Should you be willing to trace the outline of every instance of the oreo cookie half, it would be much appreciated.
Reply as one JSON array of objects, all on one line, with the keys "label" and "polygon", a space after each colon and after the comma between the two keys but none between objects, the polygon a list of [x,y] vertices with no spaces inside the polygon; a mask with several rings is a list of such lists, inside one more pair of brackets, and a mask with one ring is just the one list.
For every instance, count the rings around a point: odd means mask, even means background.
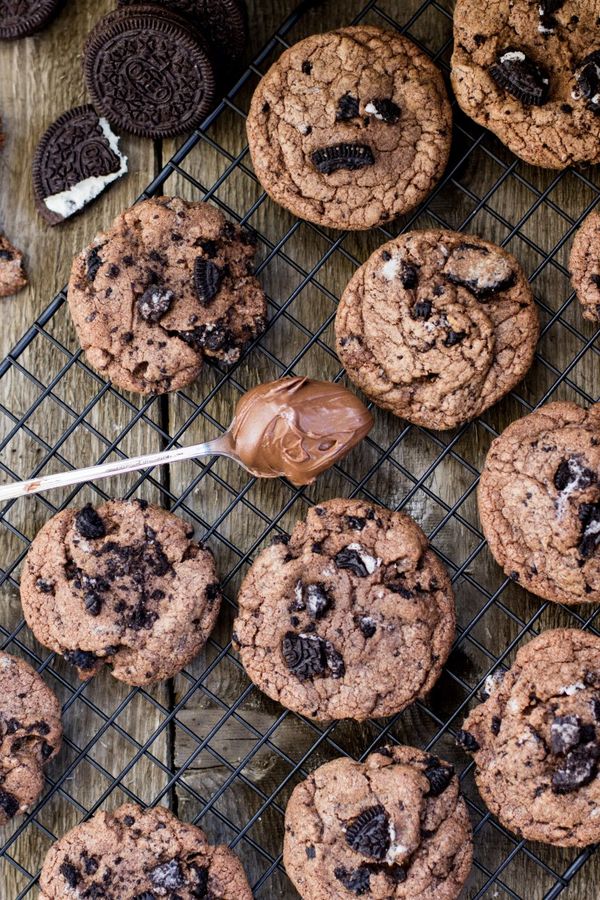
[{"label": "oreo cookie half", "polygon": [[0,0],[0,39],[7,40],[17,39],[31,35],[43,28],[59,8],[63,0]]},{"label": "oreo cookie half", "polygon": [[119,9],[105,16],[90,33],[84,49],[84,73],[87,87],[97,111],[112,124],[136,135],[153,138],[163,138],[193,130],[209,112],[215,97],[215,70],[207,45],[198,32],[189,27],[185,19],[168,10],[145,4]]},{"label": "oreo cookie half", "polygon": [[[215,61],[219,69],[225,69],[242,57],[248,40],[248,19],[246,6],[243,0],[149,0],[184,16],[198,29],[216,52]],[[125,7],[133,5],[136,0],[118,0],[118,6]]]},{"label": "oreo cookie half", "polygon": [[107,120],[99,117],[91,105],[84,105],[65,112],[47,130],[38,144],[33,161],[33,183],[36,206],[41,216],[52,225],[58,224],[81,210],[96,198],[109,185],[127,172],[127,158],[118,150],[119,138],[113,133]]}]

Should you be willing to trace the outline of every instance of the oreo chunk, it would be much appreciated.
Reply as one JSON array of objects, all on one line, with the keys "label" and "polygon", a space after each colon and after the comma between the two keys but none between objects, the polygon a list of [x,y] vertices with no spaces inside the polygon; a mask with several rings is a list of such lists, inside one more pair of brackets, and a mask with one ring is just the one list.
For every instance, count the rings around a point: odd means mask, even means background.
[{"label": "oreo chunk", "polygon": [[558,25],[557,21],[554,14],[560,10],[564,4],[565,0],[539,0],[538,5],[539,22],[538,31],[542,34],[549,34],[554,33]]},{"label": "oreo chunk", "polygon": [[388,98],[376,98],[365,106],[365,112],[373,115],[378,119],[387,124],[397,124],[401,116],[401,109],[395,102]]},{"label": "oreo chunk", "polygon": [[185,18],[166,8],[157,15],[147,6],[137,5],[111,12],[99,21],[87,38],[84,51],[84,74],[87,87],[95,109],[112,124],[140,136],[157,139],[191,131],[199,124],[212,107],[216,90],[216,75],[210,52],[199,32],[189,26]]},{"label": "oreo chunk", "polygon": [[19,801],[12,793],[0,789],[0,808],[8,820],[12,819],[19,810]]},{"label": "oreo chunk", "polygon": [[325,641],[324,644],[325,659],[331,675],[335,679],[339,679],[345,675],[345,664],[342,656],[329,641]]},{"label": "oreo chunk", "polygon": [[428,300],[420,301],[414,304],[411,311],[411,317],[414,319],[422,319],[426,321],[430,318],[432,311],[432,303]]},{"label": "oreo chunk", "polygon": [[19,39],[34,34],[46,26],[60,7],[62,0],[4,0],[0,5],[0,40],[7,40]]},{"label": "oreo chunk", "polygon": [[414,289],[418,283],[418,271],[416,267],[402,260],[399,274],[399,278],[402,285],[405,289]]},{"label": "oreo chunk", "polygon": [[96,665],[98,658],[94,653],[87,651],[76,649],[74,650],[68,650],[63,652],[63,657],[67,662],[84,671],[92,670]]},{"label": "oreo chunk", "polygon": [[349,547],[345,547],[337,553],[334,559],[336,566],[341,569],[349,569],[352,573],[358,577],[367,577],[369,573],[365,563],[358,551]]},{"label": "oreo chunk", "polygon": [[358,625],[361,632],[366,639],[370,638],[375,634],[376,630],[376,626],[375,622],[371,617],[367,616],[359,616],[358,619]]},{"label": "oreo chunk", "polygon": [[569,488],[579,490],[583,490],[596,482],[597,478],[596,474],[591,470],[583,466],[578,458],[570,458],[562,461],[556,471],[553,480],[557,491],[561,492]]},{"label": "oreo chunk", "polygon": [[173,301],[174,295],[173,291],[156,286],[149,286],[138,299],[137,304],[138,311],[143,320],[150,322],[157,323],[168,312],[171,307]]},{"label": "oreo chunk", "polygon": [[456,285],[460,285],[468,290],[479,300],[484,300],[493,295],[509,289],[515,284],[516,276],[510,260],[484,245],[465,243],[459,243],[450,253],[444,267],[444,275],[447,280]]},{"label": "oreo chunk", "polygon": [[356,869],[350,870],[342,866],[334,868],[334,876],[345,888],[358,896],[362,896],[370,891],[370,870],[365,866],[361,866]]},{"label": "oreo chunk", "polygon": [[384,859],[390,846],[390,838],[389,817],[382,805],[378,805],[367,808],[359,816],[346,826],[345,833],[345,840],[353,850],[365,856],[379,860]]},{"label": "oreo chunk", "polygon": [[100,539],[106,535],[106,529],[103,521],[94,508],[88,504],[80,510],[79,510],[75,518],[75,526],[78,532],[86,539]]},{"label": "oreo chunk", "polygon": [[311,155],[311,160],[316,169],[322,174],[327,175],[343,169],[356,170],[373,165],[375,161],[370,146],[362,143],[342,143],[317,149]]},{"label": "oreo chunk", "polygon": [[103,245],[99,247],[93,247],[88,253],[86,261],[86,277],[89,282],[93,282],[101,265],[102,265],[103,261],[99,254],[99,251]]},{"label": "oreo chunk", "polygon": [[466,751],[472,753],[477,751],[480,747],[479,743],[476,739],[473,734],[464,730],[458,730],[456,736],[456,741],[457,745]]},{"label": "oreo chunk", "polygon": [[442,764],[437,758],[433,757],[430,763],[426,768],[424,773],[430,784],[429,796],[437,797],[446,790],[452,780],[454,773],[454,766]]},{"label": "oreo chunk", "polygon": [[118,150],[119,138],[112,131],[106,119],[99,118],[92,105],[83,105],[65,112],[51,125],[41,138],[34,155],[33,164],[33,184],[37,211],[50,225],[56,225],[80,211],[97,197],[111,184],[127,172],[127,158]]},{"label": "oreo chunk", "polygon": [[452,347],[461,343],[467,335],[467,333],[463,331],[459,331],[449,330],[447,335],[443,342],[445,347]]},{"label": "oreo chunk", "polygon": [[600,113],[600,50],[596,50],[585,57],[575,71],[576,90],[574,92],[574,99],[585,99],[587,108],[596,113]]},{"label": "oreo chunk", "polygon": [[489,73],[496,83],[526,106],[532,105],[541,106],[547,101],[549,93],[549,79],[546,70],[528,57],[523,51],[512,48],[507,48],[498,55],[496,62],[489,67]]},{"label": "oreo chunk", "polygon": [[595,778],[597,769],[597,761],[600,754],[600,745],[594,741],[575,748],[568,753],[564,760],[554,772],[552,778],[552,791],[557,794],[566,794],[577,790],[590,782]]},{"label": "oreo chunk", "polygon": [[157,866],[149,872],[150,880],[154,886],[165,891],[173,891],[184,886],[186,881],[179,861],[175,858]]},{"label": "oreo chunk", "polygon": [[348,121],[359,116],[359,102],[357,98],[347,93],[340,97],[338,103],[336,111],[336,121]]},{"label": "oreo chunk", "polygon": [[578,516],[582,526],[581,540],[578,548],[580,556],[584,559],[588,559],[593,556],[600,545],[600,502],[596,503],[586,503],[579,506]]},{"label": "oreo chunk", "polygon": [[316,635],[302,634],[297,634],[293,632],[287,632],[282,641],[282,652],[285,663],[292,673],[302,681],[323,674],[327,665],[325,654],[325,642]]},{"label": "oreo chunk", "polygon": [[551,749],[553,754],[558,755],[564,755],[574,748],[580,743],[581,735],[581,721],[579,717],[574,715],[567,715],[565,716],[558,716],[552,721],[550,729],[551,739]]},{"label": "oreo chunk", "polygon": [[201,304],[204,306],[208,305],[215,297],[219,290],[223,275],[223,270],[212,261],[203,257],[197,257],[195,261],[194,270],[194,284],[197,296]]},{"label": "oreo chunk", "polygon": [[321,619],[328,611],[332,605],[332,601],[331,597],[323,585],[319,583],[305,585],[303,588],[303,595],[305,607],[307,611],[312,619]]},{"label": "oreo chunk", "polygon": [[59,872],[72,890],[74,890],[81,881],[81,875],[78,869],[67,859],[59,867]]}]

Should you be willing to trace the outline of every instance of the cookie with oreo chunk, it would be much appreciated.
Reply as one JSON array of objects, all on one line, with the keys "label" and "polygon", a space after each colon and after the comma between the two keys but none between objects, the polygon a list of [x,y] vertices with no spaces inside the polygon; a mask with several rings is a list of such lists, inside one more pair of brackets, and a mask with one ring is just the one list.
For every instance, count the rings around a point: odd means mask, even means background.
[{"label": "cookie with oreo chunk", "polygon": [[53,692],[45,683],[37,672],[22,660],[7,653],[0,652],[0,826],[6,825],[17,813],[25,813],[37,800],[42,792],[44,783],[43,769],[59,752],[62,739],[61,706]]},{"label": "cookie with oreo chunk", "polygon": [[576,233],[573,243],[569,262],[572,284],[582,308],[582,313],[584,318],[596,324],[600,323],[600,213],[594,211],[586,217]]},{"label": "cookie with oreo chunk", "polygon": [[421,203],[445,171],[451,140],[451,110],[442,76],[431,60],[413,42],[395,32],[363,24],[309,37],[285,51],[260,82],[253,96],[247,122],[249,146],[256,175],[272,198],[295,215],[324,226],[347,229],[368,229],[402,215]]},{"label": "cookie with oreo chunk", "polygon": [[438,678],[450,650],[455,630],[454,596],[446,570],[430,548],[425,534],[409,516],[357,500],[335,499],[312,508],[305,521],[297,523],[287,544],[277,542],[258,555],[243,583],[238,596],[239,614],[234,624],[235,642],[248,675],[263,692],[292,710],[317,719],[366,718],[392,715],[427,693]]},{"label": "cookie with oreo chunk", "polygon": [[453,767],[448,763],[413,747],[394,745],[372,753],[361,763],[348,759],[337,759],[320,766],[295,788],[286,807],[283,859],[286,871],[304,900],[351,900],[358,896],[378,898],[456,900],[470,871],[473,853],[470,820]]},{"label": "cookie with oreo chunk", "polygon": [[478,485],[478,505],[482,528],[492,554],[507,575],[527,590],[545,599],[564,604],[600,603],[600,402],[586,410],[574,403],[553,402],[512,423],[491,444]]},{"label": "cookie with oreo chunk", "polygon": [[140,501],[112,500],[94,510],[90,505],[79,510],[66,509],[52,518],[37,535],[29,549],[21,580],[21,598],[26,621],[40,642],[61,655],[76,668],[81,679],[90,679],[108,663],[115,678],[131,685],[147,685],[173,676],[192,660],[203,647],[217,619],[221,598],[212,552],[193,540],[193,528],[171,513]]},{"label": "cookie with oreo chunk", "polygon": [[26,286],[28,282],[23,266],[23,256],[22,252],[12,245],[5,235],[0,233],[0,297],[4,297],[11,296]]},{"label": "cookie with oreo chunk", "polygon": [[164,897],[191,900],[234,897],[238,900],[252,900],[252,894],[242,866],[235,854],[224,845],[212,846],[203,831],[196,826],[182,822],[164,807],[145,809],[130,803],[121,806],[111,812],[99,811],[90,819],[74,827],[48,850],[40,876],[40,900],[58,900],[72,895],[84,898],[104,898],[108,900],[157,900]]},{"label": "cookie with oreo chunk", "polygon": [[515,154],[530,164],[551,169],[561,169],[580,163],[600,162],[600,51],[598,43],[598,22],[600,18],[600,0],[540,0],[515,0],[483,4],[478,0],[458,0],[454,12],[454,46],[451,80],[459,104],[467,115],[490,130]]},{"label": "cookie with oreo chunk", "polygon": [[208,359],[227,365],[237,362],[246,346],[266,327],[266,298],[253,272],[255,244],[252,234],[226,220],[222,213],[209,204],[162,197],[141,202],[118,216],[110,229],[99,236],[74,259],[68,290],[69,309],[88,361],[98,372],[121,388],[145,394],[176,390],[194,381]]},{"label": "cookie with oreo chunk", "polygon": [[411,422],[433,429],[450,429],[470,420],[498,401],[523,378],[533,361],[539,330],[538,312],[525,274],[516,259],[501,248],[474,235],[438,230],[408,232],[380,247],[353,275],[339,303],[335,324],[337,352],[351,379],[378,405]]},{"label": "cookie with oreo chunk", "polygon": [[600,804],[600,778],[597,771],[600,758],[600,637],[573,628],[544,631],[519,650],[513,664],[504,677],[495,679],[489,698],[473,709],[464,724],[462,733],[471,736],[469,749],[476,763],[475,780],[486,805],[505,827],[526,839],[561,846],[584,847],[600,841],[600,819],[595,812]]}]

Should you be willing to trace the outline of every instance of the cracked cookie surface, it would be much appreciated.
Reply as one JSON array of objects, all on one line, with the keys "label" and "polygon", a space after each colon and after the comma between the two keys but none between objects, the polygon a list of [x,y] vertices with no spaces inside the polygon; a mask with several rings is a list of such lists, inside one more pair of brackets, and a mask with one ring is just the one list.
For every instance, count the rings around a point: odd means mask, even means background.
[{"label": "cracked cookie surface", "polygon": [[463,746],[468,745],[476,764],[475,779],[484,802],[506,827],[527,839],[562,846],[586,846],[600,840],[600,780],[597,774],[600,746],[600,637],[574,629],[557,629],[543,632],[519,650],[512,666],[503,678],[495,678],[489,698],[470,713],[459,736]]},{"label": "cracked cookie surface", "polygon": [[23,266],[23,256],[22,252],[12,245],[4,235],[0,233],[0,297],[5,297],[13,295],[27,285],[27,278]]},{"label": "cracked cookie surface", "polygon": [[325,226],[348,229],[368,229],[405,213],[422,201],[444,172],[449,153],[451,137],[451,111],[442,77],[435,65],[416,45],[398,33],[362,25],[307,37],[285,52],[261,80],[253,96],[247,123],[249,146],[256,175],[274,200],[300,217]]},{"label": "cracked cookie surface", "polygon": [[573,287],[581,304],[584,319],[600,324],[600,213],[592,212],[586,218],[576,233],[570,256],[569,265]]},{"label": "cracked cookie surface", "polygon": [[477,416],[511,390],[524,376],[532,364],[539,331],[538,314],[526,276],[515,258],[500,248],[473,235],[440,230],[406,233],[380,247],[355,273],[342,295],[335,322],[337,352],[351,379],[374,403],[416,424],[435,429],[450,429]]},{"label": "cracked cookie surface", "polygon": [[17,814],[26,812],[40,796],[44,786],[43,767],[59,753],[62,739],[61,707],[56,697],[37,672],[24,661],[7,653],[0,652],[0,826],[4,825]]},{"label": "cracked cookie surface", "polygon": [[455,635],[454,595],[444,566],[430,549],[425,534],[409,516],[356,500],[336,499],[310,509],[306,521],[297,523],[288,543],[275,542],[258,556],[244,580],[238,597],[239,613],[234,625],[234,641],[248,675],[263,692],[290,709],[318,719],[364,718],[392,715],[427,693],[439,676]]},{"label": "cracked cookie surface", "polygon": [[187,202],[179,198],[157,198],[140,203],[119,215],[111,227],[74,259],[68,290],[69,306],[78,336],[90,364],[118,387],[142,393],[161,393],[178,389],[194,381],[207,358],[229,365],[237,361],[246,345],[265,329],[266,297],[253,273],[254,235],[227,221],[219,211],[208,204]]},{"label": "cracked cookie surface", "polygon": [[87,680],[109,663],[116,678],[132,685],[145,685],[173,676],[195,657],[205,643],[217,619],[221,597],[212,552],[192,540],[194,528],[170,513],[141,501],[113,500],[95,509],[90,506],[60,512],[44,526],[33,541],[24,566],[21,581],[21,598],[26,621],[40,642],[60,654],[78,669],[80,677]]},{"label": "cracked cookie surface", "polygon": [[600,45],[598,41],[599,0],[495,0],[482,5],[480,0],[458,0],[454,14],[454,45],[451,80],[459,104],[466,114],[490,130],[517,155],[531,164],[557,170],[582,162],[597,163],[600,159],[600,124],[598,96],[600,89]]},{"label": "cracked cookie surface", "polygon": [[483,530],[493,556],[508,575],[528,590],[546,599],[567,604],[600,602],[600,403],[585,410],[574,403],[556,402],[549,404],[510,425],[492,444],[485,462],[478,489],[478,505]]},{"label": "cracked cookie surface", "polygon": [[287,872],[304,900],[328,900],[333,897],[343,899],[364,895],[375,900],[453,900],[458,897],[471,868],[472,856],[471,826],[465,804],[460,795],[458,780],[451,765],[418,749],[406,746],[390,746],[370,754],[362,764],[350,759],[337,759],[319,767],[294,789],[286,810],[283,860]]},{"label": "cracked cookie surface", "polygon": [[182,900],[252,900],[252,895],[242,866],[235,854],[224,845],[211,846],[201,828],[180,821],[166,809],[159,807],[144,810],[135,804],[125,804],[112,812],[100,811],[89,820],[76,826],[51,847],[45,859],[40,878],[40,900],[57,900],[66,896],[112,900],[157,900],[176,897]]}]

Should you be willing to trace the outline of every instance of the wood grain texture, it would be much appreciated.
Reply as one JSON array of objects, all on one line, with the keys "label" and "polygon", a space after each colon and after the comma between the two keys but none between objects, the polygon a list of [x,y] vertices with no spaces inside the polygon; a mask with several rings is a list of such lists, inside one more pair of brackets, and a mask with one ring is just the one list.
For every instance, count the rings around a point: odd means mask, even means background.
[{"label": "wood grain texture", "polygon": [[[73,764],[61,789],[8,852],[29,871],[36,871],[51,840],[79,820],[82,810],[102,800],[112,777],[122,776],[122,786],[148,803],[165,790],[170,765],[186,769],[175,792],[162,795],[186,820],[198,815],[213,840],[234,840],[228,821],[240,828],[255,814],[256,820],[236,847],[254,883],[280,854],[284,804],[298,776],[288,780],[293,765],[303,759],[321,733],[254,691],[233,656],[225,655],[180,710],[172,728],[157,734],[167,705],[182,698],[230,639],[236,590],[252,558],[269,539],[270,520],[288,532],[314,501],[349,493],[353,483],[364,482],[364,492],[390,507],[401,504],[423,525],[455,575],[459,625],[465,627],[486,603],[475,581],[492,595],[505,580],[475,533],[478,524],[473,483],[493,435],[544,397],[556,381],[556,370],[572,364],[582,344],[569,325],[588,338],[593,332],[574,302],[541,338],[540,357],[516,394],[486,413],[484,421],[465,429],[454,449],[474,468],[469,469],[450,451],[429,471],[455,433],[431,435],[413,427],[373,475],[370,470],[403,427],[397,419],[378,411],[373,444],[363,444],[335,471],[301,494],[276,481],[250,483],[245,473],[223,459],[208,470],[191,461],[157,476],[173,495],[178,514],[203,522],[225,580],[227,600],[212,642],[188,670],[171,684],[134,694],[121,712],[128,691],[105,673],[74,699],[72,671],[58,661],[45,676],[66,704],[65,727],[70,744],[48,773],[53,782]],[[261,274],[276,324],[199,416],[196,409],[223,376],[211,368],[181,396],[151,406],[146,420],[135,421],[140,399],[128,394],[126,403],[108,391],[60,447],[66,462],[90,463],[108,449],[100,434],[115,439],[133,422],[119,446],[128,454],[158,449],[161,438],[152,421],[176,433],[195,414],[184,441],[206,440],[228,423],[240,389],[281,374],[283,365],[301,374],[332,378],[339,372],[330,320],[338,297],[355,269],[383,240],[381,233],[351,234],[333,249],[337,234],[300,224],[261,195],[248,158],[214,190],[210,190],[246,147],[244,117],[255,80],[248,84],[181,167],[203,190],[175,171],[163,191],[199,200],[204,192],[267,237],[260,245]],[[177,140],[158,144],[125,137],[131,172],[82,215],[52,230],[35,213],[30,185],[30,161],[37,138],[57,114],[85,100],[79,59],[86,32],[114,3],[69,1],[60,17],[38,37],[0,46],[0,108],[7,137],[0,163],[0,226],[26,253],[31,285],[14,299],[0,300],[0,352],[4,355],[66,280],[73,254],[134,199],[178,146]],[[532,275],[545,326],[571,292],[565,272],[543,260],[568,234],[571,222],[556,207],[575,218],[594,200],[594,193],[572,173],[553,184],[555,176],[523,165],[506,172],[513,158],[489,135],[456,170],[452,180],[411,225],[424,228],[439,221],[504,243]],[[39,379],[34,382],[16,367],[2,380],[0,400],[14,416],[0,415],[0,437],[9,433],[17,417],[27,415],[27,430],[9,443],[0,461],[22,477],[28,476],[74,420],[64,403],[80,414],[98,392],[98,383],[76,362],[31,415],[29,407],[69,360],[47,337],[39,335],[18,361]],[[434,716],[449,717],[460,728],[466,694],[541,605],[512,584],[466,636],[428,702],[430,713],[413,706],[391,728],[399,739],[422,746],[437,734]],[[46,500],[16,503],[0,533],[0,567],[11,565],[53,509]],[[335,727],[333,746],[322,740],[302,765],[307,771],[341,752],[364,754],[378,737],[380,725],[343,723]],[[521,851],[502,872],[503,885],[528,900],[541,900],[554,879]],[[451,25],[441,3],[416,19],[410,33],[448,62]],[[289,0],[253,0],[250,4],[251,50],[257,51],[294,4]],[[348,22],[364,6],[360,0],[313,9],[289,36],[290,40]],[[514,845],[486,821],[476,836],[476,858],[491,873],[501,864]],[[600,394],[599,356],[589,351],[570,371],[570,380],[593,398]],[[600,865],[594,856],[561,897],[587,900],[600,895]],[[1,589],[0,625],[11,630],[21,617],[16,585],[12,580]],[[28,879],[4,859],[0,867],[0,897],[15,898]],[[261,898],[297,898],[280,867],[256,894]],[[63,308],[47,330],[70,351],[78,349],[67,312]],[[422,7],[420,0],[384,0],[379,7],[404,23]],[[539,847],[531,848],[559,873],[566,869],[574,853]],[[576,623],[571,614],[553,607],[545,610],[536,625],[543,628]],[[433,749],[463,768],[466,761],[445,735]],[[459,118],[452,165],[458,164],[470,124]],[[463,896],[473,899],[487,878],[476,869]],[[132,476],[103,486],[116,497],[136,483]],[[24,628],[18,638],[45,659],[45,653]],[[159,487],[147,483],[138,494],[160,503]],[[512,896],[496,883],[484,895],[490,899]],[[571,237],[553,256],[565,268]],[[556,397],[578,399],[568,382],[561,384]],[[466,795],[481,807],[470,776],[465,781]],[[87,753],[78,754],[102,727],[105,732]],[[223,703],[235,705],[236,715],[224,722]],[[118,789],[106,801],[112,807],[125,798]],[[286,238],[280,254],[270,259],[271,246]],[[75,503],[99,496],[86,487]],[[237,490],[245,489],[243,501],[230,508]],[[99,706],[101,717],[86,704],[87,698]],[[366,21],[385,24],[374,11]],[[266,811],[262,806],[272,795],[276,802]],[[323,328],[305,353],[310,335]],[[597,172],[588,170],[586,177],[596,184]],[[56,505],[69,495],[49,497]],[[446,516],[456,503],[458,516]],[[536,211],[521,223],[536,202]]]}]

